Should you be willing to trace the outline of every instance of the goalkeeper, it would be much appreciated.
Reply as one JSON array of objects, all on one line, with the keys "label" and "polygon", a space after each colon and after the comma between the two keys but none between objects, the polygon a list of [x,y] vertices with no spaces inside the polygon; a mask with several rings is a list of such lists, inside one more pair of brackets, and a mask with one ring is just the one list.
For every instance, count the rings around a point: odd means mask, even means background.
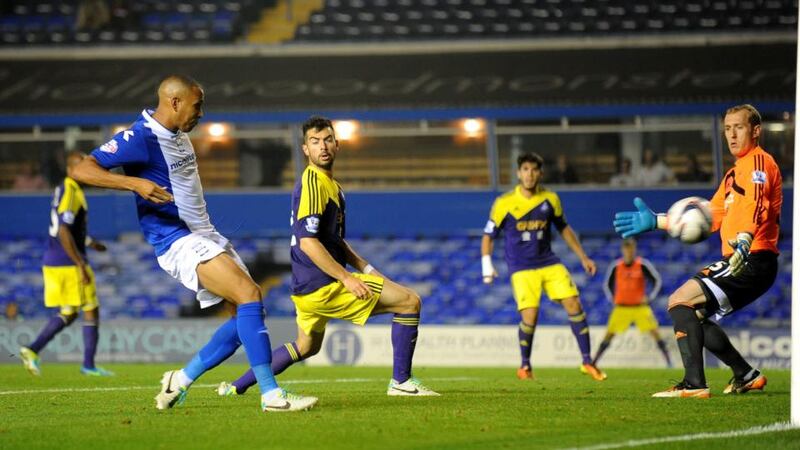
[{"label": "goalkeeper", "polygon": [[[769,289],[777,276],[779,221],[782,202],[782,176],[773,158],[758,145],[762,129],[760,113],[751,105],[738,105],[727,110],[724,120],[724,131],[730,153],[737,159],[734,166],[726,172],[719,187],[710,202],[713,218],[711,231],[720,231],[723,259],[705,267],[670,295],[668,307],[685,371],[684,379],[666,391],[654,393],[653,397],[686,397],[707,398],[711,395],[705,379],[702,351],[704,347],[733,370],[733,376],[723,392],[739,394],[754,390],[762,390],[767,383],[766,377],[747,363],[712,317],[717,320],[747,306]],[[614,221],[615,230],[625,238],[656,229],[666,229],[666,216],[654,214],[639,197],[634,200],[637,211],[616,213]]]}]

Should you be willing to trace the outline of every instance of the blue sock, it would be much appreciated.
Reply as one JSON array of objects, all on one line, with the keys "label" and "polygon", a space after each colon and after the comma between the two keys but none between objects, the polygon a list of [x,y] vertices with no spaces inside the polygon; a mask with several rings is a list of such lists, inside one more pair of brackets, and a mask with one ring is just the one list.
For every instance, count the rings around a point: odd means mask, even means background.
[{"label": "blue sock", "polygon": [[212,369],[231,356],[238,349],[241,344],[237,331],[237,322],[236,318],[232,318],[220,326],[206,345],[199,351],[183,370],[188,378],[195,380],[205,372]]},{"label": "blue sock", "polygon": [[250,303],[238,305],[236,322],[239,338],[244,346],[249,362],[258,382],[261,393],[266,393],[279,387],[271,370],[271,350],[269,336],[264,321],[264,310],[260,300]]}]

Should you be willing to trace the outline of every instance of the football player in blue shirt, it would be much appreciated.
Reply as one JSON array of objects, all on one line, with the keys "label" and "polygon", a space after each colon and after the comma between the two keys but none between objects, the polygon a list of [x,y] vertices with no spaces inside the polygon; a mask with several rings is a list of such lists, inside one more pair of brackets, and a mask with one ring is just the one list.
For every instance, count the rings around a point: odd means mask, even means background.
[{"label": "football player in blue shirt", "polygon": [[[289,393],[279,387],[270,368],[271,356],[269,336],[264,323],[265,314],[261,301],[261,291],[230,242],[217,231],[210,221],[199,176],[195,152],[188,135],[203,116],[204,91],[198,82],[185,76],[173,75],[162,80],[158,89],[158,105],[155,111],[144,110],[134,124],[94,151],[75,168],[75,178],[92,186],[134,191],[139,219],[144,236],[154,248],[160,267],[188,288],[196,291],[201,307],[208,307],[226,300],[236,306],[237,314],[220,327],[211,339],[183,369],[164,372],[161,392],[155,397],[157,409],[167,409],[183,402],[188,389],[197,378],[232,355],[242,344],[261,388],[261,410],[279,412],[305,410],[313,407],[318,399]],[[113,167],[122,167],[125,175],[109,172]]]},{"label": "football player in blue shirt", "polygon": [[34,341],[26,347],[20,347],[20,356],[26,369],[33,375],[41,375],[39,352],[61,331],[76,320],[79,308],[83,313],[84,360],[80,372],[92,376],[108,376],[114,373],[94,365],[98,339],[99,311],[94,274],[86,258],[86,244],[98,251],[105,251],[106,247],[100,242],[91,240],[87,235],[88,206],[83,190],[73,177],[74,167],[83,160],[85,154],[71,150],[66,157],[66,167],[67,175],[62,183],[55,189],[50,211],[50,221],[48,243],[43,258],[44,298],[46,307],[59,307],[59,313],[51,318]]}]

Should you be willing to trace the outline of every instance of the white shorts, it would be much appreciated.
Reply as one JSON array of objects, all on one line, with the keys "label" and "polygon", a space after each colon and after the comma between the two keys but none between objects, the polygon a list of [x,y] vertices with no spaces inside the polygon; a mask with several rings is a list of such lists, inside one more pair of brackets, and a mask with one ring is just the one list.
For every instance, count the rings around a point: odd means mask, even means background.
[{"label": "white shorts", "polygon": [[193,233],[179,239],[172,244],[167,252],[157,258],[159,264],[161,268],[188,288],[196,292],[201,308],[206,308],[221,302],[223,298],[201,287],[196,269],[200,263],[210,260],[222,253],[227,253],[249,276],[249,271],[229,241],[218,233]]}]

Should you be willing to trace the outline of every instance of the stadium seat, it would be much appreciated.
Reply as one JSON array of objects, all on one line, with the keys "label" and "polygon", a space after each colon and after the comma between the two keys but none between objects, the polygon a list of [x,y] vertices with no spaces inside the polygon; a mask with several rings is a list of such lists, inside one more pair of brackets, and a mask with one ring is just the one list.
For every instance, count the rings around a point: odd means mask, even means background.
[{"label": "stadium seat", "polygon": [[[483,323],[516,324],[518,314],[499,245],[494,260],[499,277],[493,285],[483,285],[480,270],[480,239],[468,236],[436,237],[401,236],[394,239],[355,238],[351,244],[385,274],[419,292],[422,297],[426,323],[470,324]],[[175,282],[159,268],[148,245],[143,243],[122,243],[111,241],[108,252],[90,255],[97,277],[99,295],[109,317],[144,317],[153,319],[178,317],[182,306],[194,304],[194,294]],[[40,264],[43,249],[37,239],[5,240],[0,248],[0,303],[15,300],[26,318],[46,317],[49,313],[42,303],[42,284]],[[656,317],[663,324],[671,323],[665,308],[667,296],[709,261],[707,255],[718,253],[719,240],[715,238],[688,248],[659,234],[639,240],[639,253],[653,262],[662,275],[663,287],[659,298],[653,303]],[[724,320],[728,325],[743,326],[760,321],[783,320],[790,315],[791,275],[791,237],[785,236],[780,242],[782,253],[776,282],[760,300]],[[591,325],[603,325],[612,307],[603,294],[602,276],[587,277],[577,259],[559,239],[552,246],[572,272],[575,283],[581,287],[581,297]],[[273,317],[293,317],[295,308],[290,298],[291,273],[282,276],[279,284],[265,293],[264,302]],[[615,236],[585,236],[584,248],[597,261],[601,273],[619,254],[619,241]],[[286,237],[235,240],[236,248],[246,261],[253,261],[260,254],[285,249]],[[566,319],[562,307],[543,300],[540,313],[540,324],[564,324]]]},{"label": "stadium seat", "polygon": [[[349,27],[323,28],[303,25],[296,30],[295,40],[309,40],[344,41],[359,35],[370,40],[389,40],[473,38],[484,36],[526,36],[549,35],[561,36],[591,33],[609,34],[697,32],[708,33],[745,28],[762,29],[766,27],[780,27],[787,30],[797,22],[797,10],[781,0],[769,0],[760,8],[752,1],[730,2],[721,1],[707,2],[694,1],[686,3],[674,1],[662,2],[639,1],[631,2],[607,1],[560,0],[532,1],[491,0],[413,1],[408,0],[382,6],[383,2],[348,2],[330,1],[311,18],[311,25],[321,21],[337,21],[346,23]],[[741,17],[749,18],[746,24]]]},{"label": "stadium seat", "polygon": [[259,2],[248,0],[233,1],[175,2],[144,0],[125,2],[121,9],[112,9],[112,20],[100,30],[75,30],[77,2],[27,2],[16,0],[7,8],[3,8],[4,14],[0,16],[0,44],[6,45],[33,44],[67,44],[72,43],[80,45],[147,42],[152,44],[164,42],[207,41],[231,42],[241,36],[246,29],[241,22],[243,17],[245,24],[259,19],[261,8],[274,6],[274,1]]}]

